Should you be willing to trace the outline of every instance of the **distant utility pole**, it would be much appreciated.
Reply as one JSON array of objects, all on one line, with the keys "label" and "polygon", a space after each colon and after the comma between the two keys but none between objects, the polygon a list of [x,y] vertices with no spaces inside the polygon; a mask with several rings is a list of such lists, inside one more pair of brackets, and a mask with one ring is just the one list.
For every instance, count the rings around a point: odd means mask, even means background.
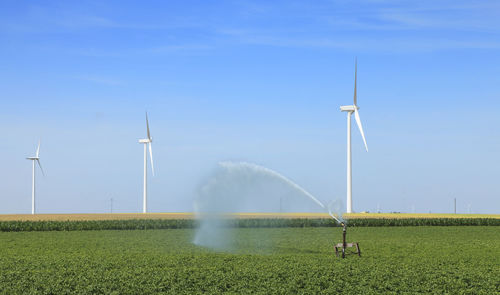
[{"label": "distant utility pole", "polygon": [[457,213],[456,210],[456,198],[454,198],[454,213],[456,214]]},{"label": "distant utility pole", "polygon": [[110,201],[110,213],[113,213],[113,198],[111,198]]}]

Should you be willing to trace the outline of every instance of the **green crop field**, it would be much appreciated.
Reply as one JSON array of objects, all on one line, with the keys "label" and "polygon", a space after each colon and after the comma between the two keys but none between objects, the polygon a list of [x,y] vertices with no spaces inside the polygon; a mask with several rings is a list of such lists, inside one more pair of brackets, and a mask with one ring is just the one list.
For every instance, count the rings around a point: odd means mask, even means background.
[{"label": "green crop field", "polygon": [[237,294],[273,293],[290,294],[364,294],[377,293],[494,294],[500,292],[500,228],[496,226],[421,226],[417,227],[371,227],[349,228],[348,240],[359,242],[363,253],[361,258],[351,255],[344,260],[333,255],[333,243],[341,240],[341,229],[328,227],[312,228],[230,228],[234,248],[225,252],[216,252],[191,244],[195,229],[68,231],[0,232],[0,293],[5,294],[149,294],[159,293],[180,294],[232,293]]}]

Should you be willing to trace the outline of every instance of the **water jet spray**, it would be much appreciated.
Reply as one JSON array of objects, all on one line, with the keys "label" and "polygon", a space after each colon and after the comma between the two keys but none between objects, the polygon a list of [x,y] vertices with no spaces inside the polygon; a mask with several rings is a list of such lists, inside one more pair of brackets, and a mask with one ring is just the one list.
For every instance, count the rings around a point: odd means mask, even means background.
[{"label": "water jet spray", "polygon": [[[347,224],[342,218],[342,202],[335,200],[326,205],[296,183],[279,173],[271,169],[251,163],[243,162],[235,162],[225,161],[217,163],[221,170],[216,170],[216,172],[199,190],[199,195],[195,202],[195,210],[197,218],[201,224],[197,231],[193,242],[198,245],[224,250],[232,248],[230,235],[225,226],[227,222],[224,214],[240,211],[252,203],[245,203],[245,199],[234,198],[234,196],[239,194],[245,190],[245,188],[252,187],[256,185],[255,181],[261,181],[266,179],[276,181],[284,184],[312,201],[326,212],[335,222],[343,227],[343,243],[335,245],[335,249],[338,257],[338,250],[341,249],[345,258],[345,249],[356,244],[357,252],[360,256],[359,246],[358,243],[346,243],[345,239]],[[280,213],[282,210],[282,201],[280,197]]]}]

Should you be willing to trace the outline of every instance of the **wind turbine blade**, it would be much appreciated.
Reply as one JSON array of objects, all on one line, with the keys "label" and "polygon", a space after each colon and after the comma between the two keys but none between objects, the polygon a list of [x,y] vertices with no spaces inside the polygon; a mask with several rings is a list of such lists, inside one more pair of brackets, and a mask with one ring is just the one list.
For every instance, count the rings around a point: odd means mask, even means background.
[{"label": "wind turbine blade", "polygon": [[40,144],[40,140],[39,140],[36,152],[36,157],[39,157]]},{"label": "wind turbine blade", "polygon": [[354,105],[357,106],[357,58],[356,56],[355,65],[355,77],[354,94]]},{"label": "wind turbine blade", "polygon": [[146,116],[147,132],[147,138],[151,140],[149,125],[148,120],[147,112],[146,111]]},{"label": "wind turbine blade", "polygon": [[39,166],[43,176],[45,176],[44,171],[40,163],[39,159],[36,159],[36,160],[38,164],[38,166]]},{"label": "wind turbine blade", "polygon": [[150,159],[151,163],[152,174],[154,177],[154,170],[153,159],[152,148],[152,144],[150,141],[149,146]]},{"label": "wind turbine blade", "polygon": [[364,133],[362,126],[361,120],[357,109],[356,107],[354,114],[355,112],[355,119],[361,134],[367,153],[368,151],[368,149]]}]

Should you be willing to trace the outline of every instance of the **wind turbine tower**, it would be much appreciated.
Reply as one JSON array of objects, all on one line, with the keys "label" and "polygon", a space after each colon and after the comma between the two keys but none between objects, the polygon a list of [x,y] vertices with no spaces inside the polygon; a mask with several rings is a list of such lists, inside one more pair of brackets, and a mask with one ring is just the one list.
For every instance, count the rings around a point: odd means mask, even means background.
[{"label": "wind turbine tower", "polygon": [[147,213],[147,152],[149,146],[149,151],[151,164],[152,174],[154,177],[153,155],[152,157],[152,138],[150,134],[150,132],[147,113],[146,114],[147,139],[141,139],[140,138],[139,143],[144,144],[144,177],[143,182],[144,180],[143,193],[143,213]]},{"label": "wind turbine tower", "polygon": [[40,149],[40,140],[37,147],[35,156],[31,157],[28,157],[25,159],[33,161],[32,162],[32,214],[35,214],[35,162],[37,163],[43,175],[44,175],[44,172],[40,163],[39,153]]},{"label": "wind turbine tower", "polygon": [[360,118],[358,110],[360,109],[357,105],[357,58],[355,64],[355,73],[354,94],[353,105],[341,106],[340,109],[343,112],[347,112],[347,208],[346,213],[352,213],[352,170],[351,147],[351,116],[354,112],[356,122],[360,131],[367,153],[368,149]]}]

